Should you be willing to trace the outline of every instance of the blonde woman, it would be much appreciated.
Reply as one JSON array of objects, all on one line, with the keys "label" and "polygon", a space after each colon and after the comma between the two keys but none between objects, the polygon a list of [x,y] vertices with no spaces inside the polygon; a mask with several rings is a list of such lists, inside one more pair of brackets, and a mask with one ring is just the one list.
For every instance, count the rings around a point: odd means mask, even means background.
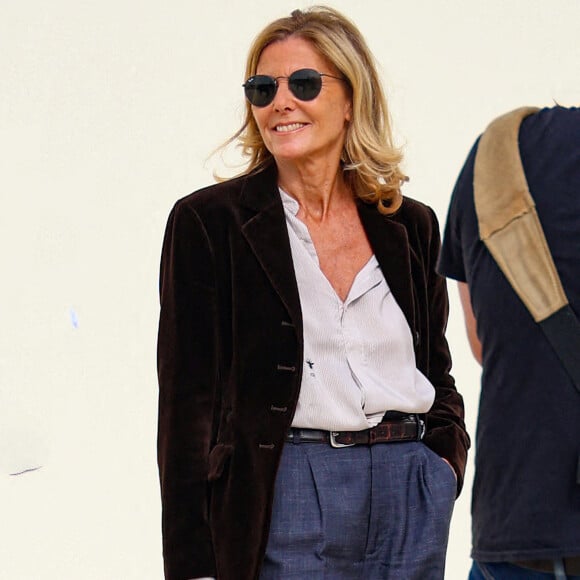
[{"label": "blonde woman", "polygon": [[442,579],[449,525],[454,500],[461,487],[469,440],[464,428],[462,400],[449,373],[450,358],[444,332],[448,315],[445,281],[434,270],[440,242],[435,214],[423,204],[401,196],[400,152],[393,146],[386,103],[371,54],[357,28],[339,12],[318,6],[272,22],[257,36],[249,52],[244,88],[247,105],[245,122],[233,139],[239,140],[249,160],[243,176],[203,189],[177,202],[169,218],[162,252],[159,345],[159,463],[162,493],[165,573],[168,580],[214,577],[220,580],[280,579]]}]

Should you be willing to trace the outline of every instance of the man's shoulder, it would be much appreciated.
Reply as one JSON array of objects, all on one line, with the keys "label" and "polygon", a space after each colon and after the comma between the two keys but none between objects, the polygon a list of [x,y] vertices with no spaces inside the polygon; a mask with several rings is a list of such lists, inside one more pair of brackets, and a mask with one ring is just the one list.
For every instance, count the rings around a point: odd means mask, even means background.
[{"label": "man's shoulder", "polygon": [[532,139],[535,143],[540,138],[542,142],[559,141],[566,141],[580,148],[580,108],[576,107],[569,107],[556,106],[542,108],[534,114],[527,117],[523,120],[520,130],[520,140]]}]

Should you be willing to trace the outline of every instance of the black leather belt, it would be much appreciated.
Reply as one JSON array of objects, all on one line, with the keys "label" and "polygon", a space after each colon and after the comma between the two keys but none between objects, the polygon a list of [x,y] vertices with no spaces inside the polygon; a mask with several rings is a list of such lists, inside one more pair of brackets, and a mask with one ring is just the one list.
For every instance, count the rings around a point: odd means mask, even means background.
[{"label": "black leather belt", "polygon": [[416,414],[401,415],[396,418],[389,418],[385,419],[375,427],[361,431],[329,431],[313,429],[291,428],[285,440],[295,444],[306,443],[326,443],[335,448],[348,447],[356,445],[370,445],[378,443],[383,443],[403,441],[418,441],[423,438],[425,431],[424,421]]}]

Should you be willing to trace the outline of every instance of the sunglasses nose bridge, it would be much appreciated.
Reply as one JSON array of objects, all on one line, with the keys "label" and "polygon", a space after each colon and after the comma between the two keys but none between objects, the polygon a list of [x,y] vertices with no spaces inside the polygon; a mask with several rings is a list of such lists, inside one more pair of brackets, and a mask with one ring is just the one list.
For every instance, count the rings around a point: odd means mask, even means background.
[{"label": "sunglasses nose bridge", "polygon": [[296,98],[290,86],[288,77],[279,77],[275,79],[276,81],[276,90],[272,102],[275,107],[282,108],[286,107],[289,101],[294,101]]}]

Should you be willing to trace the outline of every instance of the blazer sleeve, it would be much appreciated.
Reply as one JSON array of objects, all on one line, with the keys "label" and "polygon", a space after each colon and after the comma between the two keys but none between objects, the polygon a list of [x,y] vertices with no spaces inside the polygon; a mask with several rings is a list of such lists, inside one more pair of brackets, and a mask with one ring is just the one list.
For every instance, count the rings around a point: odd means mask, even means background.
[{"label": "blazer sleeve", "polygon": [[427,273],[429,332],[429,378],[436,390],[434,403],[427,415],[425,443],[442,457],[448,460],[453,467],[458,479],[458,495],[462,489],[468,449],[471,444],[464,423],[464,400],[455,387],[454,380],[450,374],[451,364],[451,356],[445,335],[447,324],[449,307],[446,280],[436,272],[435,268],[440,248],[440,235],[438,223],[434,212],[430,209],[431,219],[430,236],[428,244]]},{"label": "blazer sleeve", "polygon": [[175,205],[168,219],[162,250],[160,277],[160,313],[157,356],[159,387],[158,443],[158,462],[161,488],[163,552],[166,580],[174,580],[216,575],[211,535],[208,520],[208,460],[217,371],[216,352],[216,294],[211,247],[206,231],[196,212],[182,200]]}]

